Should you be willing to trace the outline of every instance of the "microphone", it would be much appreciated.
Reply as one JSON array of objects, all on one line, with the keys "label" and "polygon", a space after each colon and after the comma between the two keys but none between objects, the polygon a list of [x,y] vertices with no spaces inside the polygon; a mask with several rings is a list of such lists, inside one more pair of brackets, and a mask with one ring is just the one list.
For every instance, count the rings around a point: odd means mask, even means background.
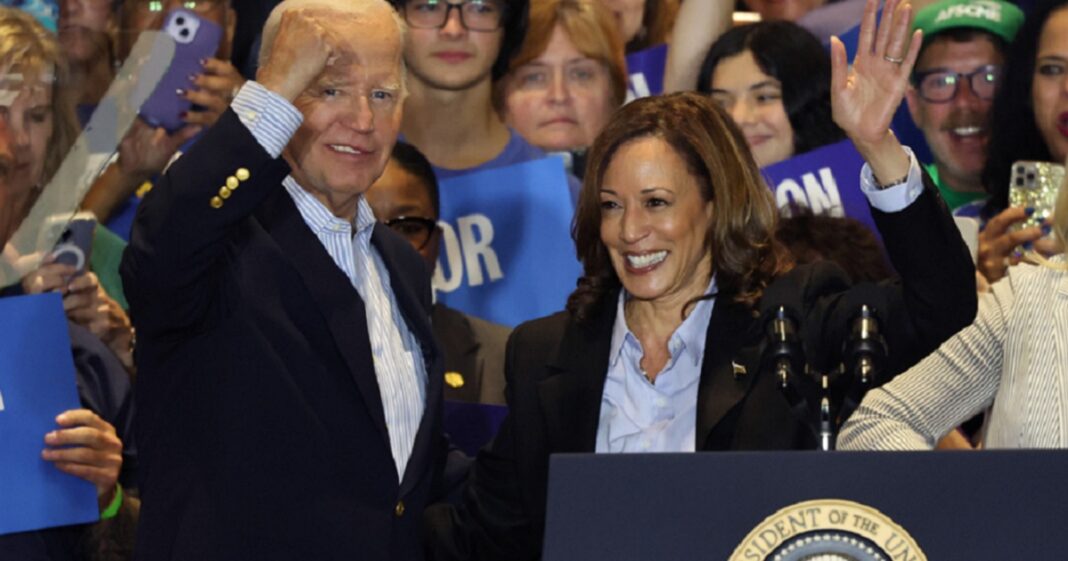
[{"label": "microphone", "polygon": [[852,373],[855,379],[864,386],[870,387],[875,381],[877,367],[881,366],[887,355],[887,349],[885,341],[880,332],[880,325],[874,309],[867,304],[862,304],[856,314],[852,323],[851,333],[843,353],[847,370]]},{"label": "microphone", "polygon": [[887,345],[881,333],[879,320],[875,308],[867,304],[860,304],[851,323],[850,334],[843,346],[843,363],[845,378],[842,384],[846,389],[839,414],[840,421],[844,422],[859,405],[867,391],[878,383],[879,375],[888,355]]},{"label": "microphone", "polygon": [[805,360],[798,334],[798,328],[795,314],[791,313],[785,305],[780,305],[771,309],[771,316],[766,319],[766,332],[768,339],[767,355],[772,362],[776,376],[780,380],[781,387],[786,388],[789,381],[797,374],[804,371]]}]

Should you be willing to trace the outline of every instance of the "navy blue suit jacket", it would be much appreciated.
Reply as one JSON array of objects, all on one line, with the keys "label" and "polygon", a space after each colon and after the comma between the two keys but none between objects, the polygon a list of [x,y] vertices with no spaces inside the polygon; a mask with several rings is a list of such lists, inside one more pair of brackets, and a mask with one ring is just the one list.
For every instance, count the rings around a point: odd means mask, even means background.
[{"label": "navy blue suit jacket", "polygon": [[[398,481],[376,380],[362,299],[303,220],[281,183],[290,170],[283,160],[271,158],[230,110],[215,126],[169,170],[141,204],[121,270],[138,336],[137,434],[143,504],[136,553],[138,559],[416,559],[422,556],[417,539],[419,516],[435,482],[443,449],[440,425],[443,369],[429,326],[430,292],[424,264],[406,242],[379,224],[371,239],[389,270],[391,286],[408,325],[421,344],[428,379],[426,408],[404,478]],[[216,200],[221,187],[242,168],[250,175],[227,198]]]}]

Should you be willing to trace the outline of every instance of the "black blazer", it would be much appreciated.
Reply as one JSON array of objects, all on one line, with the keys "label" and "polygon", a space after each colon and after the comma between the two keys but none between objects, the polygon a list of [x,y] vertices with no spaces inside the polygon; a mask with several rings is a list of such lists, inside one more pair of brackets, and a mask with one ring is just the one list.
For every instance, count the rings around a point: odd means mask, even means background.
[{"label": "black blazer", "polygon": [[[618,292],[607,295],[598,315],[579,325],[564,312],[518,326],[510,339],[506,358],[507,396],[510,412],[493,444],[479,454],[460,508],[436,504],[427,511],[426,543],[434,559],[533,559],[540,556],[550,454],[594,451]],[[793,301],[802,321],[806,354],[811,363],[834,364],[840,361],[843,319],[855,312],[860,302],[876,304],[892,356],[888,369],[898,373],[927,354],[974,318],[977,304],[974,271],[967,249],[939,196],[930,184],[915,203],[897,214],[872,211],[891,259],[901,275],[900,283],[852,285],[836,265],[822,264],[798,267],[774,281],[765,292],[765,300],[775,294]],[[756,308],[734,302],[729,294],[718,294],[709,323],[698,393],[695,449],[700,450],[778,450],[815,448],[815,438],[792,412],[773,374],[760,368],[763,333]]]},{"label": "black blazer", "polygon": [[[370,347],[363,301],[303,220],[281,182],[290,170],[283,160],[270,158],[231,110],[171,168],[141,204],[121,269],[138,337],[137,440],[141,455],[140,488],[143,502],[136,553],[138,559],[418,559],[422,556],[416,536],[422,511],[439,468],[442,365],[429,325],[430,293],[424,264],[407,243],[382,225],[375,226],[372,242],[389,270],[391,286],[409,328],[420,341],[427,374],[426,408],[403,480],[399,481],[391,451]],[[225,199],[214,200],[230,177],[246,177]]]}]

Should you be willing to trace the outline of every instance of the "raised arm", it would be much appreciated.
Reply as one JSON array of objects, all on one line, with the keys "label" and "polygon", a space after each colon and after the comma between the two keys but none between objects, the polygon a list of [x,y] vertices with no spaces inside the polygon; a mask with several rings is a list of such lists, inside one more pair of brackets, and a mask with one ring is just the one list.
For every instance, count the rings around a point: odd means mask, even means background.
[{"label": "raised arm", "polygon": [[323,10],[295,9],[282,16],[273,45],[259,76],[262,82],[245,84],[233,105],[189,152],[177,160],[143,201],[135,221],[130,245],[120,266],[137,329],[184,329],[199,326],[214,309],[214,296],[233,287],[218,286],[216,267],[220,266],[220,257],[233,249],[228,242],[241,233],[241,226],[267,196],[279,189],[288,169],[278,156],[303,119],[291,102],[320,75],[332,56],[328,33],[316,22]]},{"label": "raised arm", "polygon": [[851,68],[847,64],[844,46],[836,37],[832,41],[832,108],[835,121],[849,137],[867,163],[861,177],[862,187],[872,206],[872,214],[890,259],[901,278],[901,284],[886,288],[882,315],[891,355],[890,370],[897,373],[918,361],[975,318],[974,265],[948,210],[910,151],[900,144],[890,129],[891,118],[901,104],[922,39],[921,32],[908,33],[912,10],[907,1],[887,0],[881,21],[876,22],[877,1],[869,0],[862,20],[857,53]]},{"label": "raised arm", "polygon": [[710,47],[732,24],[732,16],[735,2],[728,0],[687,0],[681,4],[674,25],[666,61],[664,81],[664,93],[695,90],[698,86],[697,79],[701,65]]}]

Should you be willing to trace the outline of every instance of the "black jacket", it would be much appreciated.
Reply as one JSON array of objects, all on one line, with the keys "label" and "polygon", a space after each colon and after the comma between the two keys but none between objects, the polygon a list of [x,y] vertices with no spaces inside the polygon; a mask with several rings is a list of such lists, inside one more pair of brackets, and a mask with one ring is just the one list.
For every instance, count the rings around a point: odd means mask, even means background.
[{"label": "black jacket", "polygon": [[[136,549],[138,559],[369,559],[421,559],[417,536],[420,515],[440,466],[442,365],[429,325],[430,293],[424,265],[408,243],[381,225],[376,225],[371,241],[389,270],[392,289],[409,328],[420,342],[427,374],[426,407],[405,476],[398,481],[373,364],[363,301],[304,221],[281,183],[290,171],[282,159],[271,159],[231,110],[171,168],[141,204],[121,270],[138,336],[137,432],[143,505]],[[246,175],[225,199],[215,200],[228,178]]]},{"label": "black jacket", "polygon": [[[509,342],[506,362],[507,398],[511,410],[492,446],[479,454],[461,508],[437,504],[427,511],[426,541],[434,559],[534,559],[540,556],[544,524],[549,455],[558,453],[594,451],[618,293],[608,294],[600,314],[579,325],[564,312],[518,326]],[[940,343],[973,320],[977,306],[974,271],[966,246],[933,186],[928,182],[922,196],[905,210],[895,213],[872,211],[892,261],[902,277],[899,283],[852,285],[835,265],[801,266],[775,280],[765,292],[765,300],[775,297],[791,302],[800,316],[808,361],[826,365],[840,361],[845,321],[861,301],[877,307],[892,356],[887,370],[898,373],[935,349]],[[814,436],[792,411],[772,373],[761,368],[761,345],[765,338],[758,312],[768,301],[751,308],[733,301],[730,294],[718,294],[709,323],[698,393],[695,449],[700,450],[781,450],[815,448]]]}]

